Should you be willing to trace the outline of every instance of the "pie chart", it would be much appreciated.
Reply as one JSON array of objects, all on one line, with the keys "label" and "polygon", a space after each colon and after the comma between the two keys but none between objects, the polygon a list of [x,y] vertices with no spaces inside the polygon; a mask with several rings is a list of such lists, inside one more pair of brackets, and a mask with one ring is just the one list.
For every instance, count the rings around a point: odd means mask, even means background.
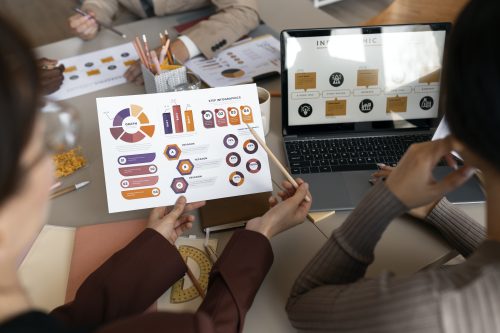
[{"label": "pie chart", "polygon": [[122,110],[117,113],[113,120],[113,127],[109,129],[113,137],[117,140],[119,139],[128,143],[135,143],[140,141],[147,136],[152,137],[155,130],[155,126],[150,124],[149,120],[146,114],[142,111],[142,107],[132,104],[130,107]]}]

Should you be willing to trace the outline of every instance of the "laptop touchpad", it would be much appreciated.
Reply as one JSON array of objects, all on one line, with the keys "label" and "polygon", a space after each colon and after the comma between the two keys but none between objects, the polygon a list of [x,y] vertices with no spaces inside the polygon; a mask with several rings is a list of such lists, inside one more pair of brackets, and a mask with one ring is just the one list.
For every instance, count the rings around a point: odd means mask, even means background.
[{"label": "laptop touchpad", "polygon": [[312,211],[323,211],[335,209],[349,209],[353,207],[353,203],[348,193],[348,187],[342,172],[338,172],[336,173],[321,173],[301,175],[299,176],[309,183],[313,199]]}]

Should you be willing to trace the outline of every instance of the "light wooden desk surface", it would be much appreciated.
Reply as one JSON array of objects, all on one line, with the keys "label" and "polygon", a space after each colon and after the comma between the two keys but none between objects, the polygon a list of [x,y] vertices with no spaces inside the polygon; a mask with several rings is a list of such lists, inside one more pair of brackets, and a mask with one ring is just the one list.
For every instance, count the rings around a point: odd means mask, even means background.
[{"label": "light wooden desk surface", "polygon": [[[147,217],[148,210],[111,214],[107,214],[107,207],[95,99],[99,97],[138,94],[144,93],[144,88],[129,83],[66,100],[78,109],[83,123],[83,131],[80,143],[89,162],[88,167],[65,180],[69,184],[88,179],[93,182],[86,188],[54,200],[49,220],[50,224],[66,226],[78,226]],[[289,332],[293,330],[288,321],[284,308],[291,287],[298,274],[327,239],[316,227],[328,235],[345,220],[348,213],[344,212],[335,215],[319,223],[317,227],[307,222],[276,237],[272,242],[275,258],[274,264],[257,295],[255,302],[247,317],[244,332]],[[376,260],[369,270],[369,274],[374,275],[386,268],[401,274],[411,273],[446,255],[450,250],[447,244],[433,232],[420,224],[404,216],[395,220],[384,235],[376,250]],[[297,1],[297,8],[287,5],[289,0],[277,0],[270,2],[260,0],[262,16],[273,29],[278,30],[287,27],[281,16],[275,15],[276,6],[282,5],[287,14],[286,22],[294,22],[292,27],[298,27],[297,22],[306,26],[329,25],[327,15],[316,9],[306,0]],[[59,59],[121,44],[124,40],[104,29],[94,41],[86,42],[73,38],[40,47],[36,52],[41,56]],[[173,32],[173,26],[207,14],[204,10],[159,18],[152,18],[120,26],[121,30],[130,38],[139,34],[146,33],[151,40],[166,28]],[[266,138],[268,144],[280,159],[284,161],[281,133],[281,102],[279,98],[273,98],[271,104],[271,131]],[[483,205],[468,205],[463,208],[479,221],[484,222]],[[258,83],[268,90],[280,91],[279,77]],[[220,240],[220,249],[226,244],[232,232],[222,232],[212,235]],[[272,165],[271,172],[275,179],[282,179],[279,170]],[[193,233],[202,236],[201,229],[195,225]]]}]

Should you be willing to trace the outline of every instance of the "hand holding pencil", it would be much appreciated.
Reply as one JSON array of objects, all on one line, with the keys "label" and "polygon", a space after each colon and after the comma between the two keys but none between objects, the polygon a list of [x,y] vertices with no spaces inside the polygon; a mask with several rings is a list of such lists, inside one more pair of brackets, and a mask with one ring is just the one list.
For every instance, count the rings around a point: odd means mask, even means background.
[{"label": "hand holding pencil", "polygon": [[91,11],[88,11],[86,16],[79,13],[77,13],[69,18],[68,23],[69,21],[69,26],[72,32],[77,36],[84,40],[90,40],[96,37],[98,31],[99,25],[95,19],[95,13]]}]

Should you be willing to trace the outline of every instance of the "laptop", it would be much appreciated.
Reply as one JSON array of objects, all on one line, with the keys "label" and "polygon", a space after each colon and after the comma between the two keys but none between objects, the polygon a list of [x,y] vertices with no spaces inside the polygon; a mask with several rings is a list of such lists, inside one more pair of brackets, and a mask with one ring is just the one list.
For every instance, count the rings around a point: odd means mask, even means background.
[{"label": "laptop", "polygon": [[[440,85],[442,61],[451,23],[432,23],[404,25],[286,30],[281,33],[282,99],[283,136],[288,167],[294,177],[300,177],[309,183],[313,198],[312,211],[353,209],[371,186],[368,180],[377,167],[376,162],[394,166],[412,143],[430,141],[440,118]],[[472,180],[446,197],[455,203],[472,203],[484,201],[483,193],[477,179]],[[452,170],[443,161],[435,170],[435,178],[440,179]]]}]

